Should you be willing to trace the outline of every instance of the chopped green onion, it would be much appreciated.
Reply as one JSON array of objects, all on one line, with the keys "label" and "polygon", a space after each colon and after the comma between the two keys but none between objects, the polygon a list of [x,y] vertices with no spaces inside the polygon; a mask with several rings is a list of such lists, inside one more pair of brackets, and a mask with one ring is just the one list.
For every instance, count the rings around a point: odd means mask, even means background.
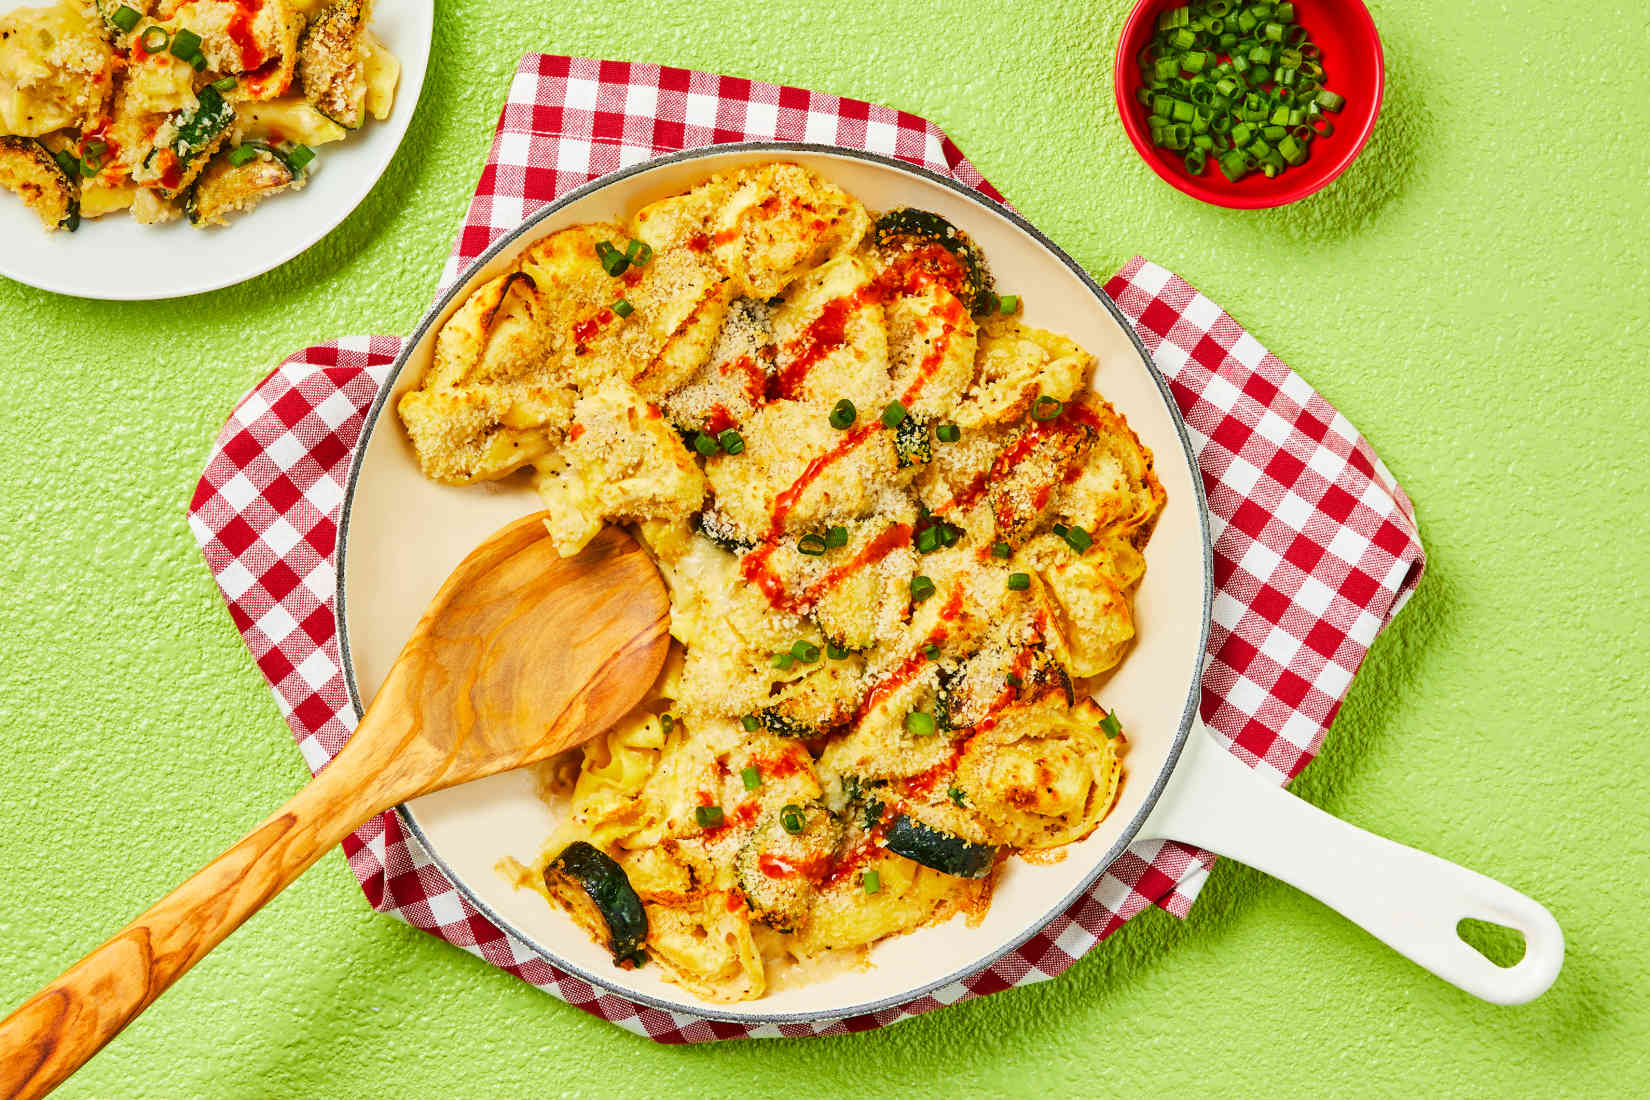
[{"label": "chopped green onion", "polygon": [[171,39],[170,33],[163,27],[156,25],[145,29],[139,38],[140,44],[145,52],[152,54],[157,54],[166,49]]},{"label": "chopped green onion", "polygon": [[1005,679],[1010,686],[1017,688],[1023,686],[1023,681],[1019,676],[1013,673],[1008,673]]},{"label": "chopped green onion", "polygon": [[101,168],[104,158],[108,151],[108,145],[104,142],[97,139],[84,143],[81,150],[86,166],[94,172]]},{"label": "chopped green onion", "polygon": [[966,795],[964,791],[952,784],[947,791],[947,796],[957,807],[962,808],[965,806],[965,801]]},{"label": "chopped green onion", "polygon": [[624,254],[608,241],[598,241],[596,245],[596,254],[599,262],[605,272],[611,277],[617,277],[623,274],[630,264]]},{"label": "chopped green onion", "polygon": [[1032,416],[1034,420],[1044,422],[1051,421],[1058,417],[1064,408],[1063,402],[1049,395],[1041,395],[1035,401],[1032,408]]},{"label": "chopped green onion", "polygon": [[799,640],[792,645],[791,654],[801,663],[808,664],[817,662],[820,655],[820,650],[818,646],[804,640]]},{"label": "chopped green onion", "polygon": [[628,318],[634,311],[634,305],[626,299],[621,297],[615,300],[610,307],[614,314],[621,318]]},{"label": "chopped green onion", "polygon": [[906,408],[900,401],[896,400],[891,402],[886,406],[881,415],[881,421],[884,427],[891,429],[896,428],[907,418],[908,412]]},{"label": "chopped green onion", "polygon": [[947,524],[942,523],[938,525],[939,539],[942,546],[947,547],[954,546],[961,536],[961,529]]},{"label": "chopped green onion", "polygon": [[82,175],[83,169],[79,160],[67,150],[61,150],[52,155],[54,159],[64,174],[73,178],[78,178]]},{"label": "chopped green onion", "polygon": [[756,731],[760,726],[760,720],[754,715],[747,714],[741,717],[741,724],[745,731],[750,732]]},{"label": "chopped green onion", "polygon": [[1030,584],[1029,574],[1022,572],[1016,572],[1010,574],[1007,580],[1007,587],[1011,590],[1025,590],[1029,588]]},{"label": "chopped green onion", "polygon": [[827,548],[826,539],[822,536],[810,533],[800,537],[797,544],[798,552],[808,556],[820,556],[824,554]]},{"label": "chopped green onion", "polygon": [[661,729],[667,734],[671,732],[675,721],[674,716],[667,712],[660,715],[660,719]]},{"label": "chopped green onion", "polygon": [[935,583],[929,578],[922,575],[915,575],[910,582],[910,591],[913,601],[920,602],[932,596],[935,591]]},{"label": "chopped green onion", "polygon": [[853,424],[857,416],[857,411],[853,403],[845,398],[838,401],[833,408],[829,416],[829,422],[834,429],[845,430]]},{"label": "chopped green onion", "polygon": [[721,827],[724,823],[725,817],[722,807],[713,805],[700,805],[695,808],[695,820],[700,827],[710,829]]},{"label": "chopped green onion", "polygon": [[130,33],[141,20],[142,16],[139,11],[129,6],[123,5],[110,16],[110,22],[124,33]]},{"label": "chopped green onion", "polygon": [[704,432],[696,432],[692,440],[692,445],[700,454],[708,457],[714,455],[719,450],[715,438]]},{"label": "chopped green onion", "polygon": [[992,556],[997,558],[1004,559],[1010,558],[1013,552],[1012,548],[1007,542],[1001,541],[994,543],[991,549]]},{"label": "chopped green onion", "polygon": [[[1142,81],[1135,97],[1143,106],[1151,144],[1177,156],[1188,175],[1203,176],[1212,160],[1233,183],[1257,171],[1273,176],[1307,161],[1313,138],[1326,136],[1334,127],[1316,125],[1316,114],[1342,109],[1345,97],[1325,89],[1321,49],[1297,20],[1296,4],[1223,0],[1194,0],[1161,12],[1153,38],[1135,57]],[[1283,150],[1284,132],[1261,133],[1264,127],[1294,128],[1311,122],[1308,132]]]},{"label": "chopped green onion", "polygon": [[922,651],[925,657],[931,661],[939,661],[942,652],[939,646],[931,642],[926,644],[922,647]]},{"label": "chopped green onion", "polygon": [[932,736],[936,731],[936,722],[932,715],[919,711],[914,711],[906,714],[904,721],[904,730],[914,736]]},{"label": "chopped green onion", "polygon": [[201,72],[205,70],[207,66],[207,60],[202,52],[196,51],[190,58],[186,59],[193,69],[197,72]]},{"label": "chopped green onion", "polygon": [[652,257],[653,251],[647,243],[640,240],[631,240],[627,246],[624,255],[627,262],[630,266],[639,267],[645,266]]},{"label": "chopped green onion", "polygon": [[1100,724],[1100,728],[1106,735],[1108,739],[1113,739],[1121,733],[1121,726],[1114,712],[1108,712]]},{"label": "chopped green onion", "polygon": [[243,144],[232,148],[227,155],[227,159],[232,166],[238,167],[246,165],[258,157],[261,151],[257,146]]},{"label": "chopped green onion", "polygon": [[736,455],[742,453],[745,448],[745,442],[741,434],[737,430],[729,428],[722,431],[717,437],[717,441],[724,452],[730,455]]},{"label": "chopped green onion", "polygon": [[1019,308],[1020,304],[1020,300],[1018,295],[1004,295],[1000,297],[998,304],[998,313],[1005,316],[1014,314]]},{"label": "chopped green onion", "polygon": [[873,868],[865,871],[862,876],[862,884],[865,893],[869,895],[878,893],[881,887],[880,874],[877,869]]},{"label": "chopped green onion", "polygon": [[775,654],[772,659],[772,666],[783,671],[788,671],[792,669],[796,660],[790,652],[780,652]]},{"label": "chopped green onion", "polygon": [[825,544],[828,549],[845,547],[849,541],[848,532],[844,525],[834,525],[828,529],[825,538]]},{"label": "chopped green onion", "polygon": [[937,425],[936,436],[942,442],[952,443],[960,440],[961,432],[959,425],[949,423]]},{"label": "chopped green onion", "polygon": [[230,75],[222,77],[215,81],[211,82],[210,86],[221,94],[231,92],[239,85],[236,76]]},{"label": "chopped green onion", "polygon": [[756,766],[750,765],[741,769],[741,779],[745,790],[750,791],[758,789],[762,782],[761,772]]},{"label": "chopped green onion", "polygon": [[302,172],[315,158],[315,153],[308,145],[298,144],[287,152],[287,159],[294,173]]},{"label": "chopped green onion", "polygon": [[925,528],[917,533],[915,541],[915,546],[918,552],[924,554],[931,553],[940,548],[938,531],[937,527],[931,526]]},{"label": "chopped green onion", "polygon": [[185,61],[191,61],[196,54],[200,52],[202,40],[198,34],[187,29],[180,29],[172,35],[168,51],[172,56]]},{"label": "chopped green onion", "polygon": [[847,658],[850,652],[847,648],[828,641],[827,644],[827,656],[833,660],[843,660]]},{"label": "chopped green onion", "polygon": [[1084,552],[1092,545],[1093,539],[1085,529],[1073,527],[1065,531],[1061,536],[1072,549],[1080,554]]},{"label": "chopped green onion", "polygon": [[796,804],[787,804],[780,810],[780,822],[785,831],[792,835],[800,835],[804,830],[806,821],[801,807]]}]

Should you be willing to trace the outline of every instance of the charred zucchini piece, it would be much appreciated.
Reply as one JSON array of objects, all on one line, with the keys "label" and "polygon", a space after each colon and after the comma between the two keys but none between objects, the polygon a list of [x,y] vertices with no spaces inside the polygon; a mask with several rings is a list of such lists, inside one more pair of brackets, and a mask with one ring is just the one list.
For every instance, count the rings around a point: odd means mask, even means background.
[{"label": "charred zucchini piece", "polygon": [[[235,110],[214,87],[206,85],[197,92],[197,105],[193,110],[182,113],[175,122],[176,134],[166,147],[176,159],[181,173],[176,191],[158,183],[155,188],[169,199],[186,190],[202,172],[207,162],[223,143],[236,117]],[[144,162],[144,167],[152,170],[156,153],[152,150]]]},{"label": "charred zucchini piece", "polygon": [[41,219],[48,229],[64,228],[72,232],[80,223],[79,180],[72,179],[44,145],[34,138],[0,134],[0,185],[16,193]]},{"label": "charred zucchini piece", "polygon": [[300,41],[297,65],[298,80],[306,100],[328,118],[347,129],[358,129],[363,124],[369,87],[363,57],[363,35],[370,16],[370,0],[338,0],[314,16]]},{"label": "charred zucchini piece", "polygon": [[929,462],[932,458],[930,425],[928,421],[913,415],[907,415],[900,421],[895,430],[894,443],[898,466],[902,468]]},{"label": "charred zucchini piece", "polygon": [[994,862],[998,849],[994,846],[973,844],[956,836],[924,825],[900,813],[889,826],[885,834],[885,843],[889,850],[942,873],[965,878],[979,878],[988,873]]},{"label": "charred zucchini piece", "polygon": [[760,820],[736,858],[736,870],[739,886],[755,918],[781,931],[793,931],[806,919],[820,879],[824,876],[843,831],[841,822],[818,801],[802,805],[788,805]]},{"label": "charred zucchini piece", "polygon": [[967,235],[938,214],[913,208],[901,208],[884,213],[875,224],[872,237],[876,246],[885,251],[919,248],[933,243],[942,246],[955,258],[961,269],[960,286],[952,288],[973,313],[984,312],[996,304],[992,279],[982,253]]},{"label": "charred zucchini piece", "polygon": [[954,729],[952,711],[958,687],[964,675],[961,668],[951,664],[945,664],[938,669],[938,684],[933,711],[938,730],[947,733]]},{"label": "charred zucchini piece", "polygon": [[649,930],[645,909],[623,869],[611,858],[587,842],[575,840],[547,865],[544,874],[547,889],[556,897],[573,908],[579,924],[594,932],[597,922],[590,919],[592,911],[607,931],[607,945],[616,966],[640,965],[646,961],[641,949]]},{"label": "charred zucchini piece", "polygon": [[771,707],[758,712],[756,716],[758,721],[763,728],[780,737],[798,739],[809,739],[823,735],[825,731],[778,712]]},{"label": "charred zucchini piece", "polygon": [[708,509],[699,514],[695,521],[696,530],[714,544],[723,549],[738,555],[743,555],[754,547],[754,542],[740,538],[736,531],[715,511]]},{"label": "charred zucchini piece", "polygon": [[215,144],[235,119],[235,110],[214,87],[208,85],[201,88],[197,94],[198,107],[179,122],[172,148],[181,162],[187,163],[194,160]]},{"label": "charred zucchini piece", "polygon": [[250,159],[237,165],[229,155],[217,156],[201,174],[186,195],[184,209],[191,224],[197,226],[227,224],[227,215],[250,208],[265,198],[291,186],[297,177],[286,157],[270,147],[248,144],[256,152]]}]

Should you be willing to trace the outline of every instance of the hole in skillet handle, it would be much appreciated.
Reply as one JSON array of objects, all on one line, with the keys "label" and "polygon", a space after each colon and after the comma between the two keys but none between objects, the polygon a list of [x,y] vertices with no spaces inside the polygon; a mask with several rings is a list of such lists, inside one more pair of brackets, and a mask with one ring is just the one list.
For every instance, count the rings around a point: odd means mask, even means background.
[{"label": "hole in skillet handle", "polygon": [[1474,918],[1463,918],[1457,923],[1456,931],[1459,938],[1496,966],[1507,969],[1517,965],[1524,957],[1527,947],[1523,933],[1514,928]]}]

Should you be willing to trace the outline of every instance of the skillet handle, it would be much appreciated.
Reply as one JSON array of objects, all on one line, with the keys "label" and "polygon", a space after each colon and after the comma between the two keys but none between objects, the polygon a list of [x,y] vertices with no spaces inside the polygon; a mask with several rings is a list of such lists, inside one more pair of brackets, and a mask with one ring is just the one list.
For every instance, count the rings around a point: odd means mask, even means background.
[{"label": "skillet handle", "polygon": [[[1550,988],[1563,964],[1564,938],[1558,923],[1541,904],[1488,877],[1367,832],[1334,817],[1257,776],[1198,724],[1192,731],[1170,781],[1139,836],[1172,839],[1223,854],[1288,882],[1348,917],[1382,941],[1446,981],[1488,1002],[1508,1005],[1526,1003]],[[1514,928],[1524,935],[1527,950],[1515,966],[1500,968],[1462,940],[1455,929],[1462,918],[1474,918]]]}]

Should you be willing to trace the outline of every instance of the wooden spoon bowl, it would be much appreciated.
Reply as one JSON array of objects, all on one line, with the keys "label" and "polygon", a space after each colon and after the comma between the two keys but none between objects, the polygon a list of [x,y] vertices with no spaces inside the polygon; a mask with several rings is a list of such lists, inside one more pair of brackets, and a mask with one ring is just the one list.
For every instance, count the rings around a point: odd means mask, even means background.
[{"label": "wooden spoon bowl", "polygon": [[637,705],[660,673],[668,650],[669,599],[653,561],[629,535],[609,527],[572,559],[557,556],[538,513],[504,527],[468,556],[442,585],[343,750],[281,810],[0,1022],[0,1099],[41,1097],[67,1078],[204,955],[360,824],[407,799],[545,759],[605,731]]}]

